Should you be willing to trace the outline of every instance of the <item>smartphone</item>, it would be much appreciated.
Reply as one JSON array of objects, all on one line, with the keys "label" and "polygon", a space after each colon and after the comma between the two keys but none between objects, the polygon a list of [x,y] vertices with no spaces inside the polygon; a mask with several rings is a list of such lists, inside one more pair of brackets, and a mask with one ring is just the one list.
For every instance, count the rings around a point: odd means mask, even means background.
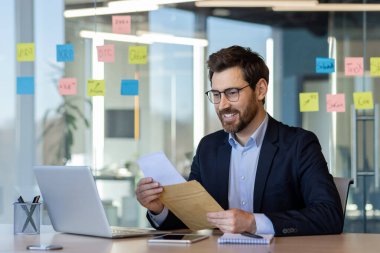
[{"label": "smartphone", "polygon": [[63,249],[63,246],[59,245],[43,244],[40,244],[36,245],[31,245],[27,246],[27,249],[30,250],[58,250]]},{"label": "smartphone", "polygon": [[188,244],[192,243],[205,239],[209,237],[208,235],[192,234],[167,234],[165,235],[154,237],[148,240],[149,243],[177,243]]}]

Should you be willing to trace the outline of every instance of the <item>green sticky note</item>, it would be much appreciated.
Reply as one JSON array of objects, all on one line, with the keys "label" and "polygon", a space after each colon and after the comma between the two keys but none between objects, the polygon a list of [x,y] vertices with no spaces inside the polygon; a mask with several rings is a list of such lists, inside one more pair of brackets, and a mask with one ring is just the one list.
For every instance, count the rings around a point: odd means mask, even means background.
[{"label": "green sticky note", "polygon": [[105,81],[103,80],[88,80],[87,83],[87,95],[90,96],[104,96],[105,92]]}]

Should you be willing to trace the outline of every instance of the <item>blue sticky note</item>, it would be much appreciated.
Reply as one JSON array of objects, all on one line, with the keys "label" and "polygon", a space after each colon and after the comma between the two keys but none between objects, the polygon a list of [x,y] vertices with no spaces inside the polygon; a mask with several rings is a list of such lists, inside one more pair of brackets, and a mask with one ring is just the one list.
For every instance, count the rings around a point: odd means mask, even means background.
[{"label": "blue sticky note", "polygon": [[316,60],[316,73],[331,73],[335,72],[335,60],[331,58],[325,58],[317,57]]},{"label": "blue sticky note", "polygon": [[121,80],[121,95],[128,96],[137,96],[138,94],[138,80]]},{"label": "blue sticky note", "polygon": [[17,77],[17,94],[34,94],[34,77]]},{"label": "blue sticky note", "polygon": [[56,48],[56,54],[57,62],[73,62],[74,60],[74,48],[72,44],[64,44],[62,45],[57,45]]}]

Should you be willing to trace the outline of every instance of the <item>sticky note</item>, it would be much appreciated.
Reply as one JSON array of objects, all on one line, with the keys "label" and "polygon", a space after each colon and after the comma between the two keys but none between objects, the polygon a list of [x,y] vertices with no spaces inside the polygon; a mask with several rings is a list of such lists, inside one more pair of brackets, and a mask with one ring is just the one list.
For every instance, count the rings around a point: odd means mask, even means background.
[{"label": "sticky note", "polygon": [[327,94],[326,97],[326,108],[327,112],[345,112],[345,94],[341,93],[339,94]]},{"label": "sticky note", "polygon": [[97,46],[97,50],[98,60],[100,62],[114,62],[115,58],[115,48],[113,44],[108,44],[110,45]]},{"label": "sticky note", "polygon": [[331,58],[325,58],[317,57],[316,60],[316,73],[331,73],[335,72],[335,60]]},{"label": "sticky note", "polygon": [[34,77],[17,77],[17,94],[26,95],[30,95],[34,94]]},{"label": "sticky note", "polygon": [[75,78],[61,78],[59,81],[59,94],[62,95],[76,95],[77,93],[77,79]]},{"label": "sticky note", "polygon": [[88,96],[104,96],[105,92],[105,84],[104,80],[88,80],[87,85],[87,92]]},{"label": "sticky note", "polygon": [[113,33],[124,34],[129,34],[131,31],[131,16],[112,16],[112,31]]},{"label": "sticky note", "polygon": [[29,62],[34,61],[35,57],[35,47],[34,43],[19,43],[16,45],[17,51],[17,61],[22,62]]},{"label": "sticky note", "polygon": [[138,94],[138,80],[121,80],[121,95],[128,96],[137,96]]},{"label": "sticky note", "polygon": [[146,64],[147,62],[147,46],[129,46],[129,64]]},{"label": "sticky note", "polygon": [[300,110],[301,112],[318,111],[319,109],[319,94],[316,92],[312,92],[308,93],[300,93],[299,96],[300,106]]},{"label": "sticky note", "polygon": [[374,108],[372,92],[354,92],[353,94],[355,109],[372,109]]},{"label": "sticky note", "polygon": [[371,57],[370,60],[370,75],[373,76],[380,76],[380,57]]},{"label": "sticky note", "polygon": [[56,58],[57,62],[73,62],[74,60],[74,48],[72,44],[64,44],[60,45],[56,45]]},{"label": "sticky note", "polygon": [[348,76],[359,76],[363,75],[363,58],[361,57],[346,57],[345,60],[345,75]]}]

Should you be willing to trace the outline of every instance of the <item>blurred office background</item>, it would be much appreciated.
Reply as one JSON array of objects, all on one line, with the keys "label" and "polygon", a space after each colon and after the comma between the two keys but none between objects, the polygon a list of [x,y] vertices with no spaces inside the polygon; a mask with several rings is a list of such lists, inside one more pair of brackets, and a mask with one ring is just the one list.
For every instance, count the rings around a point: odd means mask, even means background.
[{"label": "blurred office background", "polygon": [[[1,80],[0,85],[0,223],[12,223],[13,215],[12,204],[21,193],[28,199],[39,192],[31,168],[36,164],[53,165],[59,164],[91,166],[110,222],[114,225],[147,226],[144,209],[139,206],[134,196],[135,184],[142,176],[135,162],[140,156],[163,150],[175,167],[186,177],[189,171],[194,151],[201,137],[220,128],[219,121],[203,93],[210,88],[205,63],[209,54],[235,44],[252,48],[264,57],[271,71],[268,96],[266,103],[268,112],[277,119],[289,125],[300,126],[315,132],[320,141],[331,172],[335,176],[353,177],[356,185],[350,189],[345,224],[345,232],[380,232],[380,195],[378,174],[379,140],[378,109],[354,110],[352,92],[372,92],[375,105],[379,102],[380,79],[370,74],[370,57],[380,57],[380,38],[380,1],[361,0],[233,1],[157,1],[35,0],[2,0],[0,55]],[[127,36],[112,36],[112,15],[131,15],[131,33]],[[315,112],[300,112],[299,97],[300,92],[319,92],[319,110]],[[128,47],[144,44],[148,49],[148,64],[128,64]],[[344,70],[345,57],[364,57],[364,74],[360,76],[346,76]],[[326,94],[345,93],[346,112],[326,112]],[[19,43],[35,43],[35,60],[31,62],[17,62],[15,45]],[[57,90],[58,80],[64,77],[77,78],[77,94],[73,96],[61,96]],[[21,95],[16,93],[16,79],[21,76],[33,76],[35,81],[34,95]],[[115,63],[97,62],[96,45],[115,44]],[[75,51],[74,62],[56,62],[56,45],[71,43]],[[330,74],[315,73],[316,57],[334,58],[336,71]],[[138,96],[120,96],[120,82],[124,79],[139,79]],[[87,96],[87,82],[91,79],[105,79],[105,96]],[[106,8],[107,14],[99,13]]]}]

